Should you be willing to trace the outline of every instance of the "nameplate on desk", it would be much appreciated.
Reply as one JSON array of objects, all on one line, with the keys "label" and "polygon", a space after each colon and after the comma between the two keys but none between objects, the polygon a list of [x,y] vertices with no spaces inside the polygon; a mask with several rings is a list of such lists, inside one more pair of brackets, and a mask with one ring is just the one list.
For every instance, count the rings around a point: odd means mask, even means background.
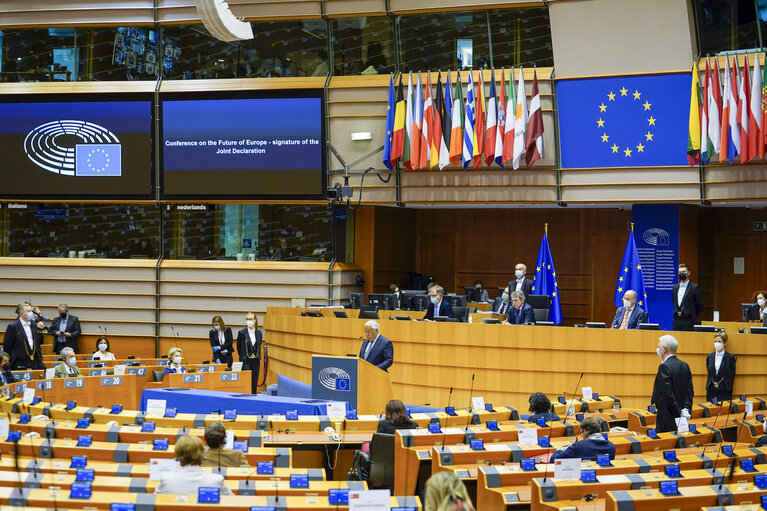
[{"label": "nameplate on desk", "polygon": [[64,384],[65,388],[79,388],[84,387],[84,379],[82,378],[67,378],[69,379],[65,379]]},{"label": "nameplate on desk", "polygon": [[220,375],[220,381],[239,381],[240,379],[240,373],[234,372],[221,372]]},{"label": "nameplate on desk", "polygon": [[23,393],[25,389],[26,391],[27,385],[26,383],[19,383],[21,384],[16,384],[14,387],[14,393]]},{"label": "nameplate on desk", "polygon": [[308,474],[290,474],[290,480],[289,484],[290,488],[309,488],[309,478]]},{"label": "nameplate on desk", "polygon": [[76,470],[76,482],[93,482],[95,474],[95,470],[86,468],[80,468]]},{"label": "nameplate on desk", "polygon": [[105,366],[105,362],[96,361],[92,361],[88,363],[88,367],[91,368],[102,368]]},{"label": "nameplate on desk", "polygon": [[199,373],[208,373],[215,372],[215,366],[198,366],[197,371]]},{"label": "nameplate on desk", "polygon": [[[44,380],[42,381],[37,381],[36,384],[36,389],[39,390],[49,390],[53,388],[53,381],[51,380]],[[65,384],[69,382],[71,380],[65,380]]]},{"label": "nameplate on desk", "polygon": [[199,383],[203,382],[203,375],[201,374],[195,373],[197,374],[184,374],[183,377],[183,383]]},{"label": "nameplate on desk", "polygon": [[101,386],[117,386],[122,385],[123,381],[122,376],[111,376],[107,377],[101,377]]},{"label": "nameplate on desk", "polygon": [[107,376],[109,371],[105,368],[101,368],[99,369],[93,369],[89,370],[89,376]]},{"label": "nameplate on desk", "polygon": [[129,374],[133,374],[139,376],[145,376],[146,374],[146,368],[144,367],[128,367],[130,368],[126,368],[126,373]]},{"label": "nameplate on desk", "polygon": [[33,379],[33,373],[30,371],[25,371],[23,372],[12,372],[13,376],[20,380],[28,381]]}]

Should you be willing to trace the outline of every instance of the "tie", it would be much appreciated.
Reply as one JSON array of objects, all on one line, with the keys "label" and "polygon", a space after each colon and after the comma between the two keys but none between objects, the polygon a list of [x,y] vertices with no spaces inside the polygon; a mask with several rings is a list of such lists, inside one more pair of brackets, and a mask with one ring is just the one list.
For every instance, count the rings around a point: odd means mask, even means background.
[{"label": "tie", "polygon": [[504,314],[506,311],[506,306],[507,306],[506,302],[502,302],[501,307],[499,312],[500,314]]},{"label": "tie", "polygon": [[363,360],[367,360],[370,352],[371,352],[374,341],[369,341],[368,345],[366,348],[365,354],[363,358],[365,359]]},{"label": "tie", "polygon": [[624,316],[620,325],[619,329],[627,329],[628,320],[631,312],[632,311],[627,308],[624,314]]}]

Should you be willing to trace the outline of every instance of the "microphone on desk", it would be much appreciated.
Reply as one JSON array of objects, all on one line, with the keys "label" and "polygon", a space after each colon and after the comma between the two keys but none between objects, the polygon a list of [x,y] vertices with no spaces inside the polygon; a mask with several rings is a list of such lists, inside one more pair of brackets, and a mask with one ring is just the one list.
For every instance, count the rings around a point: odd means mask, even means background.
[{"label": "microphone on desk", "polygon": [[[51,440],[53,433],[53,429],[48,427],[45,431],[45,434],[48,441],[48,446],[52,451]],[[54,507],[54,511],[58,511],[57,506],[56,495],[56,490],[52,490],[51,494],[53,501]],[[54,473],[54,467],[53,458],[52,454],[49,458],[52,477]],[[35,460],[36,466],[37,464],[36,458]]]},{"label": "microphone on desk", "polygon": [[[446,449],[445,443],[446,435],[446,430],[448,422],[448,418],[446,418],[445,425],[445,430],[443,430],[442,449],[443,453]],[[450,389],[449,394],[448,404],[447,404],[446,408],[450,406],[453,391],[453,387],[451,385]]]},{"label": "microphone on desk", "polygon": [[363,336],[361,336],[351,342],[344,351],[346,351],[345,356],[352,357],[357,357],[357,354],[353,353],[348,353],[350,349],[354,344],[357,340],[362,340],[367,339]]},{"label": "microphone on desk", "polygon": [[[254,470],[246,477],[244,485],[247,488],[249,484],[249,481],[252,475],[257,473],[258,469],[257,467],[255,470]],[[277,463],[278,459],[283,455],[281,453],[277,452],[276,454],[275,452],[274,468],[276,469],[277,467]],[[277,488],[275,492],[278,492]],[[278,500],[278,497],[276,497],[276,500]]]},{"label": "microphone on desk", "polygon": [[472,399],[475,376],[475,375],[476,374],[472,373],[471,385],[470,389],[469,402],[469,406],[468,410],[467,421],[465,429],[465,432],[468,433],[469,432],[468,428],[472,415],[471,416],[472,408]]},{"label": "microphone on desk", "polygon": [[[583,377],[584,373],[582,372],[577,382],[570,402],[571,404],[570,406],[574,408],[574,399],[581,381]],[[547,456],[551,447],[551,435],[553,428],[553,419],[550,422],[550,428],[548,436],[549,440],[549,448],[548,446],[546,452]],[[547,459],[545,472],[543,481],[546,482],[550,463],[548,459]],[[566,403],[566,412],[564,421],[565,426],[568,415],[568,408]]]}]

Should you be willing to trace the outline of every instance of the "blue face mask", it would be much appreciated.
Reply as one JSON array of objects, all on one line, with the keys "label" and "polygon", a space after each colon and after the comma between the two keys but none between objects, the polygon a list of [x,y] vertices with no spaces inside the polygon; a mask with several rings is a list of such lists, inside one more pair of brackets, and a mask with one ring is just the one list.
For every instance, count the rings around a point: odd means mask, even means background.
[{"label": "blue face mask", "polygon": [[437,297],[431,297],[431,303],[435,305],[439,302],[437,301],[439,301]]},{"label": "blue face mask", "polygon": [[504,292],[502,295],[502,300],[504,301],[508,301],[510,297],[509,294]]}]

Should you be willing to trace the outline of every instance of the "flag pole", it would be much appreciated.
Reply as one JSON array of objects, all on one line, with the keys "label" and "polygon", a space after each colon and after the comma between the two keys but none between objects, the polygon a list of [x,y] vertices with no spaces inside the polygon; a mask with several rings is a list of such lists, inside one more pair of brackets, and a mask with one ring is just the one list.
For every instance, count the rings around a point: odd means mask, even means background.
[{"label": "flag pole", "polygon": [[634,222],[631,222],[630,225],[630,229],[633,233],[634,229]]},{"label": "flag pole", "polygon": [[548,223],[545,223],[544,226],[545,234],[547,237],[548,227]]}]

